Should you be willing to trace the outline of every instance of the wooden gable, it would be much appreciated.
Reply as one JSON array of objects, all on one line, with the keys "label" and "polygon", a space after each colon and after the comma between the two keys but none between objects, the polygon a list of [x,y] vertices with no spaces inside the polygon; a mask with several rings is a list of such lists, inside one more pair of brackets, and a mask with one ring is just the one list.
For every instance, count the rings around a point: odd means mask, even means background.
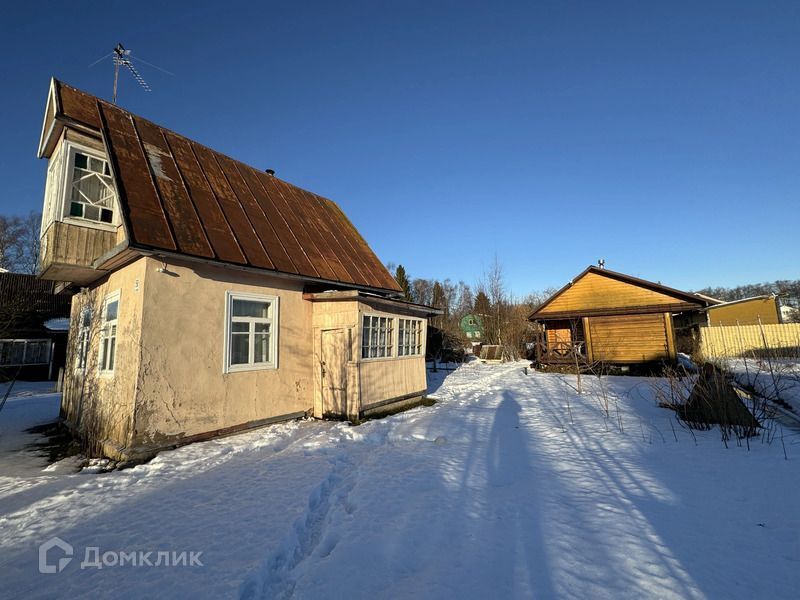
[{"label": "wooden gable", "polygon": [[600,315],[629,314],[665,312],[698,309],[706,305],[703,300],[691,294],[611,271],[590,267],[569,284],[560,290],[531,315],[531,320]]}]

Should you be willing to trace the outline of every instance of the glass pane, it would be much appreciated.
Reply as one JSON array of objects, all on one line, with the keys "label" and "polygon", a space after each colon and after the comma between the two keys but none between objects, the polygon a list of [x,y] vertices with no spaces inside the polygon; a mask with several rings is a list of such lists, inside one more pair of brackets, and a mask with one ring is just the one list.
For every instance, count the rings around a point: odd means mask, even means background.
[{"label": "glass pane", "polygon": [[87,165],[88,158],[86,155],[75,152],[75,167],[86,169]]},{"label": "glass pane", "polygon": [[82,326],[85,327],[89,327],[91,323],[91,309],[88,309],[88,308],[83,310],[82,315]]},{"label": "glass pane", "polygon": [[249,352],[248,348],[249,336],[248,334],[242,334],[236,333],[231,335],[231,363],[232,365],[249,363]]},{"label": "glass pane", "polygon": [[79,177],[80,172],[76,170],[73,182],[73,200],[80,200],[96,204],[101,204],[106,205],[109,197],[108,189],[106,185],[100,177],[93,175]]},{"label": "glass pane", "polygon": [[26,354],[26,363],[31,364],[46,364],[49,359],[49,342],[45,341],[40,341],[29,344]]},{"label": "glass pane", "polygon": [[264,318],[268,318],[269,302],[234,299],[233,302],[233,316]]},{"label": "glass pane", "polygon": [[270,331],[270,323],[255,323],[254,325],[256,334],[257,333],[269,333]]},{"label": "glass pane", "polygon": [[249,322],[232,322],[231,331],[235,333],[249,333]]},{"label": "glass pane", "polygon": [[103,173],[103,163],[104,161],[97,159],[93,157],[89,157],[89,170],[98,173]]},{"label": "glass pane", "polygon": [[268,333],[264,334],[254,334],[254,363],[260,363],[269,362],[270,358],[269,353],[269,341],[270,337]]},{"label": "glass pane", "polygon": [[108,350],[109,342],[109,338],[104,337],[101,344],[101,369],[107,369]]},{"label": "glass pane", "polygon": [[70,207],[70,216],[77,217],[83,217],[83,205],[78,202],[71,202]]},{"label": "glass pane", "polygon": [[106,316],[105,321],[112,321],[117,319],[118,311],[118,300],[107,303],[106,312]]},{"label": "glass pane", "polygon": [[88,205],[84,205],[84,211],[83,218],[95,221],[99,221],[100,211],[99,207],[86,204]]},{"label": "glass pane", "polygon": [[101,209],[100,216],[100,221],[103,222],[108,223],[112,223],[113,219],[113,213],[111,210],[105,209]]},{"label": "glass pane", "polygon": [[107,369],[112,370],[114,369],[115,353],[115,346],[116,338],[112,337],[109,342],[110,346],[109,353],[109,357]]}]

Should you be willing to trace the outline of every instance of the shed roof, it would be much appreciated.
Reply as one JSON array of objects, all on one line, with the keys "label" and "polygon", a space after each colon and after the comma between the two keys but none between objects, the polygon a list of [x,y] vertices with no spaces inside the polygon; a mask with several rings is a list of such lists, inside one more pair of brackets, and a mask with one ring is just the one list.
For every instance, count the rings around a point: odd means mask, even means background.
[{"label": "shed roof", "polygon": [[333,202],[238,161],[84,92],[53,79],[39,149],[39,156],[48,156],[65,124],[101,137],[110,160],[130,247],[143,250],[175,253],[212,261],[267,270],[354,287],[390,292],[400,291],[400,287],[340,208]]},{"label": "shed roof", "polygon": [[590,274],[596,274],[616,281],[635,286],[674,300],[674,304],[661,302],[657,305],[659,310],[683,310],[691,308],[699,309],[712,303],[713,299],[690,292],[686,292],[660,284],[621,273],[593,266],[589,266],[577,276],[554,294],[540,306],[529,316],[529,320],[536,320],[542,318],[565,318],[583,316],[594,314],[624,314],[628,312],[648,312],[650,307],[646,305],[616,307],[608,306],[552,311],[547,310],[556,300],[566,293],[578,282]]}]

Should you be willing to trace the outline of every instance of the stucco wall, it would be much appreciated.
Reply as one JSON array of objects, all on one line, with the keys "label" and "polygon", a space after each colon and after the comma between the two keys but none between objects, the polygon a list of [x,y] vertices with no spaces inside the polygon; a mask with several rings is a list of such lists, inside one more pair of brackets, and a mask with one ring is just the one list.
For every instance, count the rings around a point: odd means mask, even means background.
[{"label": "stucco wall", "polygon": [[[145,280],[145,259],[139,259],[82,292],[73,296],[64,391],[62,399],[62,416],[88,440],[122,448],[128,445],[132,428],[134,399],[140,359],[140,332]],[[99,374],[99,363],[101,318],[104,299],[115,291],[119,292],[115,367],[113,374]],[[91,306],[92,321],[86,367],[83,371],[77,368],[77,342],[82,310],[86,306]],[[92,451],[103,451],[96,444]]]},{"label": "stucco wall", "polygon": [[[313,403],[313,365],[311,335],[311,305],[302,299],[302,287],[300,283],[265,275],[197,263],[168,261],[167,273],[159,273],[162,262],[152,258],[146,258],[145,310],[142,321],[142,354],[135,422],[135,438],[138,443],[159,444],[171,439],[203,433],[310,410]],[[278,353],[278,368],[223,374],[226,291],[279,296]]]}]

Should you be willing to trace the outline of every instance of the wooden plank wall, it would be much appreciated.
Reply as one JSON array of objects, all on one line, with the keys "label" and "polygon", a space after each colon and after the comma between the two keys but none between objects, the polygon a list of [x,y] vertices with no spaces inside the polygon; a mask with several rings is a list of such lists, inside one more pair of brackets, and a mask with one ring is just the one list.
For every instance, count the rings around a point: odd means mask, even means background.
[{"label": "wooden plank wall", "polygon": [[781,323],[778,305],[775,298],[754,298],[754,299],[708,308],[709,326],[757,325],[762,324],[777,324]]},{"label": "wooden plank wall", "polygon": [[668,324],[664,313],[651,314],[593,317],[588,319],[591,344],[591,360],[624,363],[633,363],[669,359],[673,353],[667,332]]},{"label": "wooden plank wall", "polygon": [[680,301],[675,298],[649,290],[645,288],[593,273],[587,273],[584,277],[578,280],[560,296],[542,310],[541,314],[555,313],[612,307],[625,307],[663,305],[675,304]]},{"label": "wooden plank wall", "polygon": [[117,232],[81,226],[57,221],[52,223],[45,233],[40,262],[42,272],[52,264],[61,264],[90,267],[95,260],[113,248],[117,242]]},{"label": "wooden plank wall", "polygon": [[795,352],[800,348],[800,323],[789,323],[785,324],[745,325],[734,326],[706,327],[700,328],[700,350],[702,357],[706,360],[713,360],[719,358],[729,358],[745,356],[750,353],[771,350],[789,349]]}]

